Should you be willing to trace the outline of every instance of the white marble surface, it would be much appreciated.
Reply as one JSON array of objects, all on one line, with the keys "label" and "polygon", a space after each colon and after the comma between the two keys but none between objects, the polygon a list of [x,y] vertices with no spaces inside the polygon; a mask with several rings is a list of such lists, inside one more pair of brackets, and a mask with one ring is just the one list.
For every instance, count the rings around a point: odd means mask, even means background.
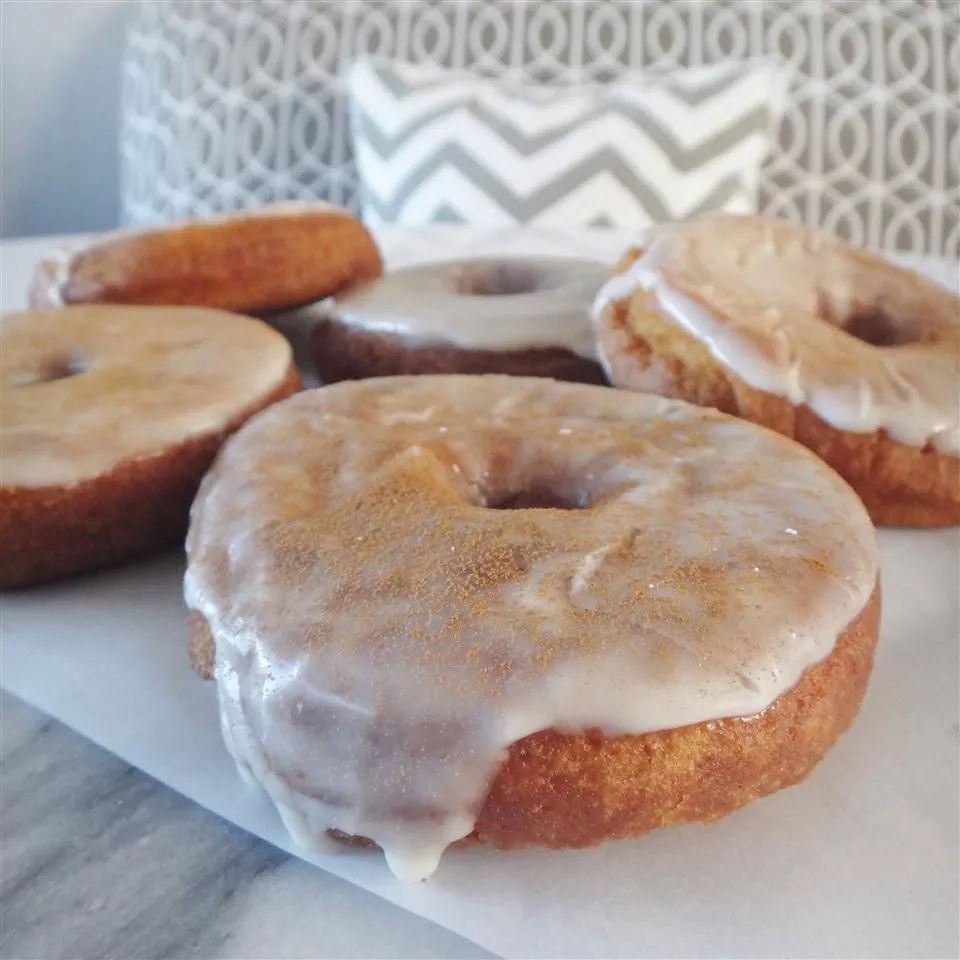
[{"label": "white marble surface", "polygon": [[445,957],[470,958],[493,956],[467,940],[283,852],[224,821],[5,692],[0,694],[0,955],[7,960],[116,957],[165,958]]}]

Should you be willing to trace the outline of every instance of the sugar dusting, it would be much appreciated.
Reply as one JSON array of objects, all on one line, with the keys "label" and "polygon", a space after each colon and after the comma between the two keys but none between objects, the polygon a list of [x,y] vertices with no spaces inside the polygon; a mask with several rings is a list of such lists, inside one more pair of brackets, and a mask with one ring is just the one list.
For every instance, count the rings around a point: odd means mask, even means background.
[{"label": "sugar dusting", "polygon": [[[298,842],[316,846],[329,827],[375,840],[396,874],[415,880],[430,875],[447,845],[471,831],[482,800],[511,743],[544,728],[640,733],[723,717],[756,714],[793,685],[805,668],[825,657],[873,590],[877,573],[873,529],[859,501],[835,474],[797,445],[751,425],[681,403],[603,388],[503,377],[418,377],[347,383],[299,395],[264,413],[227,444],[196,500],[188,542],[187,603],[209,621],[217,648],[217,678],[225,740],[240,768],[266,788]],[[577,507],[495,509],[523,494]]]}]

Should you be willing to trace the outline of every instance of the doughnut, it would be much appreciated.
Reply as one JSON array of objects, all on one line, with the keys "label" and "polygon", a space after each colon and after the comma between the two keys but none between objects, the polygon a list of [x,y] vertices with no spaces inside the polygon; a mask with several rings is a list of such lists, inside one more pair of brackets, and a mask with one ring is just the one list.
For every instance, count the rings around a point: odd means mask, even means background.
[{"label": "doughnut", "polygon": [[960,299],[943,287],[833,237],[770,218],[718,215],[691,222],[654,228],[641,246],[629,253],[596,298],[594,314],[601,356],[611,381],[618,386],[688,400],[748,419],[789,436],[814,451],[847,480],[864,502],[875,523],[898,526],[936,526],[960,523]]},{"label": "doughnut", "polygon": [[394,873],[413,880],[428,876],[452,842],[484,842],[499,847],[584,847],[670,824],[710,820],[804,777],[856,715],[870,673],[880,611],[875,531],[861,502],[841,478],[801,445],[753,424],[684,402],[603,387],[500,376],[429,375],[352,381],[302,393],[266,411],[231,438],[200,488],[188,531],[185,599],[192,613],[191,658],[197,671],[216,678],[225,741],[242,775],[266,788],[296,842],[316,849],[334,835],[381,846]]},{"label": "doughnut", "polygon": [[309,335],[310,351],[320,380],[328,384],[342,380],[401,374],[462,373],[495,373],[538,376],[600,384],[607,382],[597,360],[589,311],[595,294],[610,274],[603,264],[571,258],[476,259],[433,263],[389,272],[376,280],[349,289],[318,309],[320,317]]},{"label": "doughnut", "polygon": [[299,383],[285,339],[258,320],[225,312],[196,308],[81,306],[8,314],[0,318],[0,446],[3,466],[0,493],[0,587],[29,585],[131,559],[183,541],[190,505],[201,479],[226,436],[260,409],[298,389]]},{"label": "doughnut", "polygon": [[163,227],[108,234],[80,248],[52,254],[37,265],[29,293],[33,307],[49,307],[64,304],[105,303],[200,306],[256,314],[284,309],[327,297],[349,284],[379,275],[382,266],[378,248],[362,223],[342,208],[323,203],[270,204],[249,211],[184,222]]}]

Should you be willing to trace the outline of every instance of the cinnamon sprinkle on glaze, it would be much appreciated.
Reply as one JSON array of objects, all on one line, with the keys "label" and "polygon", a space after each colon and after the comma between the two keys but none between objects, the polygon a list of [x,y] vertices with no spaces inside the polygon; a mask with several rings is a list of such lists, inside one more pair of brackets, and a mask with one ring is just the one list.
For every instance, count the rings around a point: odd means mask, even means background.
[{"label": "cinnamon sprinkle on glaze", "polygon": [[299,395],[262,415],[228,443],[196,500],[188,544],[187,601],[212,627],[224,736],[238,763],[268,790],[297,840],[316,845],[329,827],[378,842],[395,872],[411,878],[430,874],[447,844],[467,834],[509,744],[545,728],[637,734],[762,711],[832,650],[838,636],[869,599],[877,577],[873,528],[853,491],[806,450],[776,434],[705,409],[641,394],[519,377],[399,377],[347,383]]}]

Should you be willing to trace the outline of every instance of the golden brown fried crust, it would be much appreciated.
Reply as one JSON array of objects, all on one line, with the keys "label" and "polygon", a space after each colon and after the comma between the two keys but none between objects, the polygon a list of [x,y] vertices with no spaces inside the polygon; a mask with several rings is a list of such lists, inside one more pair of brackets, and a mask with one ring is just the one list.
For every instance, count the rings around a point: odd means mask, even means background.
[{"label": "golden brown fried crust", "polygon": [[213,679],[215,674],[215,646],[208,622],[200,613],[191,612],[189,618],[189,635],[188,653],[192,669],[203,679]]},{"label": "golden brown fried crust", "polygon": [[[460,843],[485,842],[504,849],[535,845],[557,848],[592,846],[605,840],[635,836],[657,827],[717,819],[750,801],[802,780],[857,715],[870,675],[879,626],[880,591],[879,583],[862,611],[841,634],[831,654],[804,672],[798,683],[757,716],[717,720],[641,735],[608,736],[595,729],[573,734],[546,729],[513,744],[480,809],[474,833]],[[214,645],[204,619],[195,613],[192,620],[191,661],[201,675],[212,676]],[[371,842],[331,831],[340,840],[367,845]]]},{"label": "golden brown fried crust", "polygon": [[281,385],[234,418],[223,430],[194,437],[155,455],[122,462],[102,476],[70,486],[33,488],[15,487],[0,488],[0,588],[19,587],[130,560],[181,542],[187,529],[189,509],[200,482],[227,435],[240,427],[251,415],[300,389],[300,378],[292,365]]},{"label": "golden brown fried crust", "polygon": [[454,345],[419,345],[385,333],[361,330],[333,320],[317,323],[310,335],[309,352],[318,375],[324,384],[362,378],[408,374],[505,374],[517,376],[536,376],[593,384],[606,384],[607,380],[599,364],[560,347],[529,348],[503,351],[460,348]]},{"label": "golden brown fried crust", "polygon": [[344,214],[322,212],[314,214],[238,217],[223,222],[181,226],[110,240],[82,251],[73,258],[68,279],[61,293],[65,303],[106,303],[207,306],[246,314],[283,309],[324,298],[355,282],[379,276],[383,267],[377,246],[360,220]]},{"label": "golden brown fried crust", "polygon": [[859,495],[875,523],[894,526],[940,526],[960,523],[960,460],[928,446],[920,448],[897,443],[882,430],[867,434],[843,431],[829,425],[806,406],[794,406],[787,399],[752,388],[714,358],[705,345],[662,315],[653,294],[637,291],[627,303],[615,303],[601,314],[597,335],[617,387],[648,390],[716,409],[763,425],[804,444],[839,473]]}]

